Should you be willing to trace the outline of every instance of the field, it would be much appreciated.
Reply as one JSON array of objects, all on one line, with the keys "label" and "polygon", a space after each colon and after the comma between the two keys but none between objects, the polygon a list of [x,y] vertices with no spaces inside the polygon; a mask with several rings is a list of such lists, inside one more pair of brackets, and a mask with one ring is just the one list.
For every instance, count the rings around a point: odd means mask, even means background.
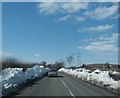
[{"label": "field", "polygon": [[98,68],[99,69],[102,71],[111,71],[109,70],[120,72],[120,65],[114,64],[89,64],[84,67],[87,69],[94,70]]}]

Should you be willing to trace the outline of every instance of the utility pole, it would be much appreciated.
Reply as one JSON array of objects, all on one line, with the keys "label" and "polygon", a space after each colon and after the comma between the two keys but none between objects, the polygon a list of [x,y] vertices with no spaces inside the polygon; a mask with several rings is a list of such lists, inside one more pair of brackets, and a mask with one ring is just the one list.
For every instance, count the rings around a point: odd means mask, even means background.
[{"label": "utility pole", "polygon": [[77,56],[77,66],[79,66],[80,62],[79,63],[80,56],[78,51]]},{"label": "utility pole", "polygon": [[78,51],[77,56],[77,66],[80,66],[81,64],[80,53]]}]

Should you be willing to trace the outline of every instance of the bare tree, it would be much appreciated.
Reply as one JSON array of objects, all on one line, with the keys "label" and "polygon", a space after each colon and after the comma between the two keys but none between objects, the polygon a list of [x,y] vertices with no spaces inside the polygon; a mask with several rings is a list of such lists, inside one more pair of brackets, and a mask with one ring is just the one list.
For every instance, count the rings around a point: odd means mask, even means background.
[{"label": "bare tree", "polygon": [[54,65],[54,66],[57,70],[61,68],[64,68],[64,61],[56,61]]},{"label": "bare tree", "polygon": [[74,56],[68,56],[67,58],[68,64],[69,62],[70,67],[72,67],[73,57]]}]

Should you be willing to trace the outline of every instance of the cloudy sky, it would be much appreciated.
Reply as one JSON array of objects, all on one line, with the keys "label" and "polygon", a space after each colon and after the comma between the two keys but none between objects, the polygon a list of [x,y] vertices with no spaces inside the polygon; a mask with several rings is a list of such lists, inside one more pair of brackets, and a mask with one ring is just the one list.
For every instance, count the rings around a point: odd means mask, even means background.
[{"label": "cloudy sky", "polygon": [[0,53],[3,52],[4,57],[5,56],[13,56],[21,59],[25,61],[34,62],[39,62],[43,60],[47,61],[48,63],[52,63],[56,61],[61,59],[66,60],[66,57],[70,55],[74,56],[74,63],[76,62],[77,56],[78,51],[80,53],[81,63],[103,63],[107,62],[112,63],[117,63],[118,61],[118,35],[119,37],[118,30],[118,19],[120,15],[118,13],[118,4],[114,2],[113,3],[103,2],[71,2],[73,3],[67,2],[33,2],[25,2],[27,3],[23,2],[21,3],[3,3],[2,6],[2,12],[3,10],[2,16],[3,20],[2,24],[3,28],[2,32],[3,44],[2,42],[3,49]]}]

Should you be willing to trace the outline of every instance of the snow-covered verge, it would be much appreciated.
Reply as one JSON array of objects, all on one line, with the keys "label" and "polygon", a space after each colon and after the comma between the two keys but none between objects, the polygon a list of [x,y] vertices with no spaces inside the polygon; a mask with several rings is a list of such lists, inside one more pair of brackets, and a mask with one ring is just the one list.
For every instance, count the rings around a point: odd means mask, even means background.
[{"label": "snow-covered verge", "polygon": [[[72,75],[72,76],[77,77],[77,78],[90,83],[103,87],[109,90],[111,90],[117,93],[118,93],[120,87],[119,82],[120,84],[120,80],[116,81],[112,78],[109,76],[109,71],[101,71],[98,69],[97,69],[94,71],[87,70],[83,68],[73,70],[71,69],[60,68],[62,69],[59,69],[59,72],[61,72]],[[119,72],[112,72],[113,74],[117,74]]]},{"label": "snow-covered verge", "polygon": [[0,85],[1,83],[0,87],[2,87],[0,90],[1,90],[0,92],[2,92],[3,96],[9,95],[11,93],[17,91],[17,87],[20,85],[25,83],[29,81],[27,80],[32,80],[34,79],[43,77],[49,70],[48,68],[44,68],[43,66],[35,65],[35,66],[31,68],[27,68],[25,72],[21,71],[24,69],[22,68],[7,68],[2,71],[1,70],[0,77]]}]

